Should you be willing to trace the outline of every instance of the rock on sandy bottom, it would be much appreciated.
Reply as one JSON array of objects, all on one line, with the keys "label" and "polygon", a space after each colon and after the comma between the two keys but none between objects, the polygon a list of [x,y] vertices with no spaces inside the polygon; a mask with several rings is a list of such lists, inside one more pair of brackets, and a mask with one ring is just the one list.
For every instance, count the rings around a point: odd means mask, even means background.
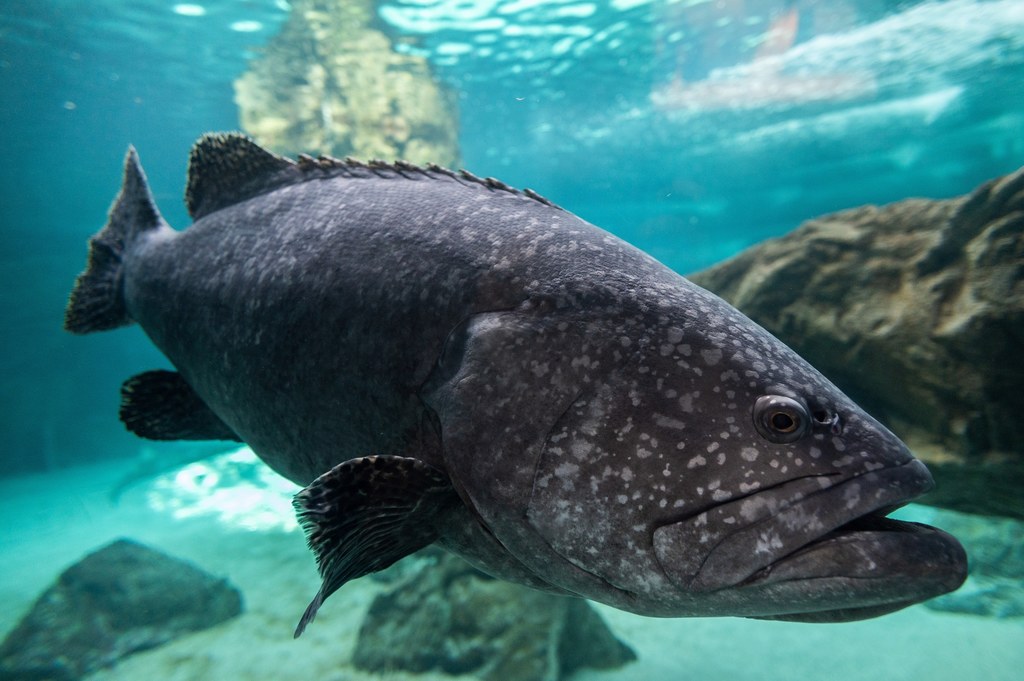
[{"label": "rock on sandy bottom", "polygon": [[186,633],[205,629],[238,615],[242,610],[242,597],[236,588],[190,564],[129,540],[120,539],[89,555],[63,572],[54,585],[47,589],[0,646],[0,678],[10,681],[72,681],[134,652],[156,647]]},{"label": "rock on sandy bottom", "polygon": [[371,671],[400,670],[415,672],[439,671],[449,674],[470,674],[485,681],[557,681],[582,668],[613,669],[636,659],[634,652],[614,636],[596,610],[584,600],[552,595],[486,577],[460,559],[436,550],[431,553],[437,564],[421,570],[391,590],[376,596],[362,625],[353,658],[354,666]]}]

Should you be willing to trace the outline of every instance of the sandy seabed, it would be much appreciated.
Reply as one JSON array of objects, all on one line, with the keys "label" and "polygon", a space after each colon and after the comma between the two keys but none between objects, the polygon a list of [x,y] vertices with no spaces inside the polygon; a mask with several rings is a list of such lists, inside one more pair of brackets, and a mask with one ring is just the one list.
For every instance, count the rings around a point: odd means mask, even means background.
[{"label": "sandy seabed", "polygon": [[[301,639],[292,639],[294,625],[319,584],[301,533],[285,529],[257,531],[240,529],[207,514],[181,520],[153,508],[144,484],[131,489],[115,504],[110,495],[125,472],[125,463],[70,469],[50,474],[0,480],[0,632],[7,633],[64,568],[118,537],[128,537],[189,561],[236,584],[244,594],[245,612],[231,621],[122,660],[117,666],[88,676],[90,681],[182,680],[353,681],[365,679],[419,680],[455,679],[446,675],[368,674],[352,667],[350,661],[362,615],[381,586],[369,578],[349,584],[331,598]],[[793,624],[736,619],[651,619],[597,606],[614,631],[637,652],[639,660],[616,671],[577,673],[572,681],[795,680],[864,681],[1018,681],[1024,678],[1024,619],[1001,620],[935,612],[920,606],[866,622],[832,625]]]}]

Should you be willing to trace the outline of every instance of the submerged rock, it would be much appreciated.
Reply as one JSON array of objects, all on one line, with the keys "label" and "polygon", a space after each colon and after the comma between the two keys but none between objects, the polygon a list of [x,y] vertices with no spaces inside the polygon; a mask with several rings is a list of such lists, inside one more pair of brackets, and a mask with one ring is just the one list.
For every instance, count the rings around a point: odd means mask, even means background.
[{"label": "submerged rock", "polygon": [[583,667],[602,669],[619,667],[635,659],[633,651],[613,635],[595,610],[584,600],[551,595],[484,576],[459,558],[437,551],[437,564],[422,570],[400,586],[375,598],[360,631],[353,662],[357,667],[371,671],[400,670],[415,672],[438,671],[453,675],[470,674],[486,681],[556,681]]},{"label": "submerged rock", "polygon": [[242,599],[237,589],[190,564],[122,538],[89,555],[63,572],[55,584],[45,591],[0,647],[0,678],[11,681],[71,681],[110,664],[129,654],[161,645],[186,633],[205,629],[238,615],[242,610]]},{"label": "submerged rock", "polygon": [[280,34],[271,40],[264,53],[234,84],[242,128],[262,144],[279,153],[292,155],[313,151],[338,157],[375,158],[458,166],[457,116],[454,96],[435,81],[425,58],[396,52],[390,38],[370,26],[376,17],[374,0],[292,0],[290,15]]},{"label": "submerged rock", "polygon": [[939,201],[912,199],[880,207],[866,206],[811,220],[786,236],[754,246],[730,260],[691,276],[695,282],[721,295],[795,349],[874,415],[884,421],[929,465],[939,485],[924,501],[962,511],[1024,517],[1024,364],[1024,170],[986,183],[968,196]]}]

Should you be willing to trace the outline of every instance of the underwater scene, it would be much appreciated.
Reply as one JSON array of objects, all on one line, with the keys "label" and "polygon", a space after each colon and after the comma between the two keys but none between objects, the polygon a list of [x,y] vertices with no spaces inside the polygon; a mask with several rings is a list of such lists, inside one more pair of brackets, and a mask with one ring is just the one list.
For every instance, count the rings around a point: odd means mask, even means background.
[{"label": "underwater scene", "polygon": [[5,328],[0,335],[0,681],[254,680],[395,681],[1020,680],[1024,661],[1024,1],[999,0],[35,0],[0,3],[0,291]]}]

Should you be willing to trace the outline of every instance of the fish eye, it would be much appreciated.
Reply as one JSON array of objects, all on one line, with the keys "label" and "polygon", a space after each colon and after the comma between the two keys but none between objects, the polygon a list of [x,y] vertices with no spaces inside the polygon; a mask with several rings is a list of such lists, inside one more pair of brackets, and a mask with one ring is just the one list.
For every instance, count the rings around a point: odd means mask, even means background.
[{"label": "fish eye", "polygon": [[788,433],[793,432],[797,428],[799,421],[790,414],[782,411],[775,411],[770,414],[769,417],[773,429],[783,433]]},{"label": "fish eye", "polygon": [[763,395],[756,400],[753,409],[753,419],[755,427],[762,436],[771,442],[782,443],[789,443],[798,440],[806,433],[810,419],[805,406],[797,400],[788,397],[776,395]]}]

